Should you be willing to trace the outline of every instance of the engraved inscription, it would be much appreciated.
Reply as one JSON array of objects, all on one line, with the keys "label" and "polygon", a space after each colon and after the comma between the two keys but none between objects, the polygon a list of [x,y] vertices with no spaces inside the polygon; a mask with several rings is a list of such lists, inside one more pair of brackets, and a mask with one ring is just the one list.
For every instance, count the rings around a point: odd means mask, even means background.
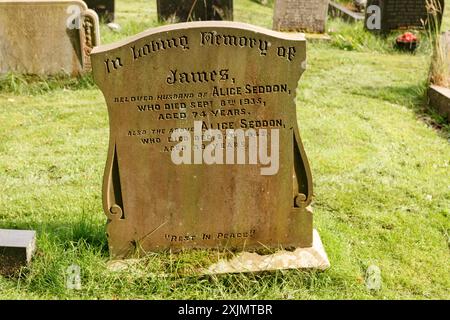
[{"label": "engraved inscription", "polygon": [[117,58],[110,60],[111,59],[106,59],[104,62],[105,65],[108,73],[109,73],[113,70],[116,70],[123,66],[122,61],[121,63],[121,58],[117,57]]},{"label": "engraved inscription", "polygon": [[325,24],[327,16],[329,0],[276,0],[275,4],[274,21],[273,26],[275,30],[288,31],[297,31],[316,32],[323,33],[325,30]]},{"label": "engraved inscription", "polygon": [[141,47],[132,46],[131,49],[134,60],[144,57],[152,53],[155,53],[161,51],[168,50],[174,48],[180,48],[183,50],[189,50],[188,38],[185,36],[174,38],[153,40]]},{"label": "engraved inscription", "polygon": [[215,70],[207,72],[206,71],[188,72],[180,72],[177,70],[170,70],[170,73],[165,81],[169,84],[172,85],[176,83],[201,83],[206,82],[225,81],[229,79],[229,69],[222,69],[220,70]]}]

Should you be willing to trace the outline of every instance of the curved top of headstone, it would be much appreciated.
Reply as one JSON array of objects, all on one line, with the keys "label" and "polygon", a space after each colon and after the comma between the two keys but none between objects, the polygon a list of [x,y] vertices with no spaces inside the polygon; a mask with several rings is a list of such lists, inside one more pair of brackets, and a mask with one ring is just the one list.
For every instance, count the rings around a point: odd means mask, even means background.
[{"label": "curved top of headstone", "polygon": [[150,29],[111,44],[102,45],[94,48],[92,54],[104,52],[125,46],[130,44],[145,37],[173,31],[187,29],[215,28],[223,28],[252,31],[256,33],[260,33],[269,36],[280,39],[289,40],[306,41],[304,33],[287,33],[279,32],[245,23],[225,21],[199,21],[195,22],[189,22],[167,25]]}]

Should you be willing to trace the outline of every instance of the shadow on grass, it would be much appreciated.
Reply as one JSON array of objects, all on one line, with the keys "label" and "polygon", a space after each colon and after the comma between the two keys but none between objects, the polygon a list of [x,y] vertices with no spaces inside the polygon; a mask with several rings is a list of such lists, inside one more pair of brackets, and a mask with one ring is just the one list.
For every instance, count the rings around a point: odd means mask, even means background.
[{"label": "shadow on grass", "polygon": [[47,223],[42,228],[38,228],[38,231],[47,233],[52,240],[64,247],[70,247],[75,244],[83,243],[94,248],[101,250],[102,254],[109,255],[106,232],[106,226],[104,225],[91,224],[85,221],[78,221],[71,223]]},{"label": "shadow on grass", "polygon": [[430,126],[437,130],[440,135],[448,139],[450,136],[450,127],[445,118],[440,115],[432,108],[428,105],[427,92],[428,84],[425,82],[419,84],[410,86],[391,86],[381,87],[367,86],[358,88],[352,91],[352,94],[371,98],[384,101],[390,103],[404,106],[414,111],[419,119],[420,119]]},{"label": "shadow on grass", "polygon": [[71,222],[57,221],[45,222],[37,224],[33,223],[18,223],[3,225],[0,227],[5,229],[24,230],[32,230],[36,231],[39,245],[39,239],[44,239],[44,241],[49,241],[59,246],[64,249],[79,244],[83,243],[94,248],[100,249],[103,254],[108,254],[108,248],[106,232],[106,220],[104,225],[100,224],[82,215],[81,219]]},{"label": "shadow on grass", "polygon": [[18,95],[37,95],[42,94],[56,90],[66,89],[70,90],[89,89],[96,88],[91,74],[87,74],[79,77],[72,77],[64,74],[52,76],[25,75],[9,73],[0,76],[0,93],[12,93]]}]

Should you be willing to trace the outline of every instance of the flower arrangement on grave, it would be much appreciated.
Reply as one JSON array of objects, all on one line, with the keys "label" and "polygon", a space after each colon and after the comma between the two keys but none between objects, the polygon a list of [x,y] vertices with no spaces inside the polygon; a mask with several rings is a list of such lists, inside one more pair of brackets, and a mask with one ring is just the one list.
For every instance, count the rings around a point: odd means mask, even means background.
[{"label": "flower arrangement on grave", "polygon": [[416,35],[410,32],[405,32],[405,33],[401,35],[396,38],[396,47],[401,50],[405,50],[409,51],[414,52],[418,46],[419,42],[419,40]]}]

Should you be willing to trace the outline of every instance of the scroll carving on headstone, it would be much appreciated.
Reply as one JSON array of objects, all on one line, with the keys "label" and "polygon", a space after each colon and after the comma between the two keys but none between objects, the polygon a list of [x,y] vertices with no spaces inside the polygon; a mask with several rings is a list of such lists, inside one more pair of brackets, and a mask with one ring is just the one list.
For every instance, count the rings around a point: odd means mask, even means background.
[{"label": "scroll carving on headstone", "polygon": [[84,72],[90,72],[92,69],[91,65],[90,56],[92,49],[96,46],[100,45],[100,40],[98,19],[95,12],[89,9],[84,12],[83,16],[83,29],[80,33],[81,47],[83,48],[82,53],[82,63]]}]

